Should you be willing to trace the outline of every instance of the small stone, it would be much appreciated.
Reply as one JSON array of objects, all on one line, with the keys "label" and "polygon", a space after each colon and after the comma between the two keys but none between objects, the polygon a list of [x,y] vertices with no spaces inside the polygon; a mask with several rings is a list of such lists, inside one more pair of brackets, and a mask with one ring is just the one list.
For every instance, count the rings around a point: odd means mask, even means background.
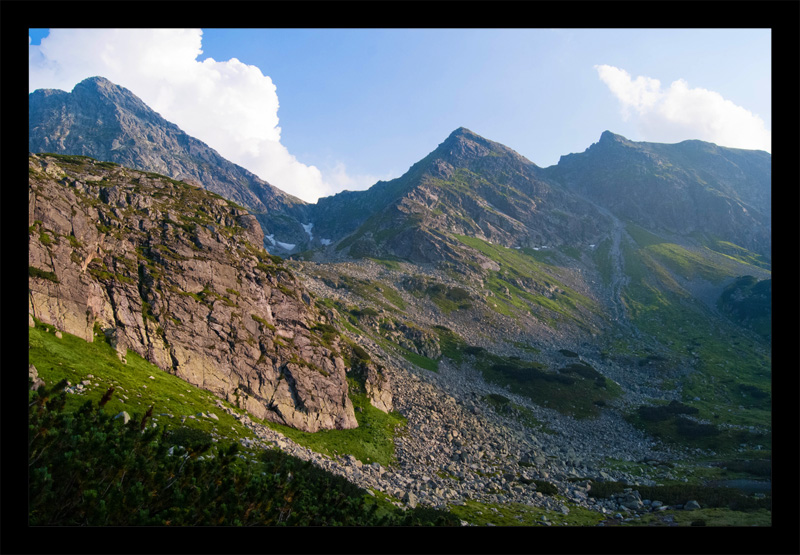
[{"label": "small stone", "polygon": [[123,411],[122,411],[113,418],[116,419],[121,418],[123,419],[123,423],[126,424],[130,421],[130,416],[127,412]]},{"label": "small stone", "polygon": [[700,509],[700,507],[699,503],[695,500],[690,500],[683,506],[684,510],[693,510]]}]

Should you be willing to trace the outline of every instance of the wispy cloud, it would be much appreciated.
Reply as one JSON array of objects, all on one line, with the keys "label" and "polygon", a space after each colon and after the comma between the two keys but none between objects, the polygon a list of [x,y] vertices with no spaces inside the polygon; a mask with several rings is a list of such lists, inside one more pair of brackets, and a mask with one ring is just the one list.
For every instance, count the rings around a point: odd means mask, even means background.
[{"label": "wispy cloud", "polygon": [[276,86],[258,67],[245,64],[235,58],[226,61],[198,60],[202,52],[202,31],[198,29],[52,29],[39,45],[29,45],[30,91],[40,88],[52,88],[70,91],[75,84],[88,77],[101,76],[130,90],[165,118],[218,151],[224,157],[244,167],[282,190],[311,202],[340,190],[342,183],[362,183],[369,180],[369,176],[347,177],[340,165],[328,180],[317,167],[303,164],[282,145],[278,114],[279,104]]},{"label": "wispy cloud", "polygon": [[689,139],[698,139],[729,147],[771,151],[771,134],[761,117],[725,98],[717,92],[701,88],[691,88],[685,80],[679,79],[670,84],[668,88],[663,88],[659,80],[641,75],[634,79],[625,70],[609,65],[595,65],[600,78],[620,102],[622,118],[627,121],[634,119],[645,140],[657,142],[677,142]]}]

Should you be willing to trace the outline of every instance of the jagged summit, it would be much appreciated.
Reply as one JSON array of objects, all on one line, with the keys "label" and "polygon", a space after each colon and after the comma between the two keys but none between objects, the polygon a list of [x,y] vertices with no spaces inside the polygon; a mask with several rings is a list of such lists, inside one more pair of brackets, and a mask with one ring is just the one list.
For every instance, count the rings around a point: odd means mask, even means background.
[{"label": "jagged summit", "polygon": [[624,143],[629,142],[628,139],[621,135],[612,132],[606,129],[600,136],[599,143],[603,144],[612,143]]},{"label": "jagged summit", "polygon": [[527,165],[536,166],[519,153],[504,145],[490,140],[464,127],[459,127],[450,134],[430,155],[433,159],[440,159],[455,165],[468,163],[474,160],[488,156],[507,156]]},{"label": "jagged summit", "polygon": [[118,94],[129,97],[137,98],[132,92],[125,88],[112,82],[106,78],[101,76],[94,76],[85,79],[76,84],[73,88],[72,92],[78,92],[82,90],[89,90],[106,94]]},{"label": "jagged summit", "polygon": [[107,118],[98,120],[100,125],[109,124],[115,119],[119,119],[124,112],[155,124],[161,125],[179,132],[179,128],[174,124],[166,120],[148,106],[137,96],[129,90],[112,82],[103,76],[93,76],[85,79],[77,83],[69,93],[56,89],[40,89],[31,93],[29,102],[32,108],[39,107],[42,98],[51,97],[51,102],[56,101],[64,103],[75,104],[94,111]]}]

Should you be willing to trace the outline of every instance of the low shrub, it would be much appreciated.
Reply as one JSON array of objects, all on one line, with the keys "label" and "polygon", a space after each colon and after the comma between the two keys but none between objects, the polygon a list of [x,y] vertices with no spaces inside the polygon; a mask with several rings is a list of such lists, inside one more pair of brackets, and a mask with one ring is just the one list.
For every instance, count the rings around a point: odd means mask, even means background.
[{"label": "low shrub", "polygon": [[[743,511],[771,508],[771,495],[758,498],[746,495],[734,488],[714,487],[689,484],[674,484],[676,485],[648,486],[641,485],[634,488],[640,495],[644,499],[658,500],[667,505],[682,505],[691,500],[695,500],[704,508],[724,508]],[[620,493],[630,486],[617,482],[593,482],[588,495],[595,498],[607,498]]]},{"label": "low shrub", "polygon": [[29,277],[34,277],[44,279],[58,283],[60,283],[55,273],[47,271],[31,266],[29,266]]},{"label": "low shrub", "polygon": [[677,417],[675,421],[677,426],[678,433],[683,436],[689,438],[696,438],[720,435],[720,431],[718,427],[712,424],[707,424],[699,423],[683,417]]},{"label": "low shrub", "polygon": [[695,414],[700,413],[698,409],[684,404],[672,399],[668,405],[654,406],[641,405],[638,409],[638,413],[641,418],[646,421],[653,422],[665,421],[677,415],[686,414]]},{"label": "low shrub", "polygon": [[544,480],[534,479],[533,482],[536,486],[536,491],[537,491],[545,495],[557,495],[558,491],[557,487],[553,484],[549,482]]},{"label": "low shrub", "polygon": [[367,351],[359,345],[353,344],[351,347],[352,353],[354,358],[360,361],[369,362],[371,358]]},{"label": "low shrub", "polygon": [[407,510],[402,518],[398,519],[395,524],[403,526],[460,526],[460,519],[455,515],[449,512],[429,507],[422,506],[418,506],[410,510]]},{"label": "low shrub", "polygon": [[371,307],[366,307],[362,309],[355,308],[350,311],[352,315],[359,319],[366,317],[368,318],[372,317],[373,318],[379,315],[378,311]]},{"label": "low shrub", "polygon": [[[278,450],[264,450],[258,464],[240,460],[238,443],[219,443],[213,454],[206,450],[209,434],[185,428],[168,432],[162,428],[146,426],[148,416],[133,415],[127,424],[104,412],[102,406],[113,391],[109,391],[98,408],[88,401],[75,412],[66,412],[65,380],[50,388],[42,386],[29,394],[28,434],[29,524],[33,526],[146,526],[271,525],[309,526],[458,525],[457,519],[446,512],[422,507],[405,513],[398,509],[379,515],[363,489],[306,461],[292,457]],[[186,452],[170,450],[176,443],[188,448]]]}]

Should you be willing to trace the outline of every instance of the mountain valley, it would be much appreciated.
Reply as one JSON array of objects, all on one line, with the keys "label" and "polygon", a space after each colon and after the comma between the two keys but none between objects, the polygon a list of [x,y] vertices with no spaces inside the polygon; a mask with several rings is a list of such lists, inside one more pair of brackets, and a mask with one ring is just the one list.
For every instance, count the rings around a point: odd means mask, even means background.
[{"label": "mountain valley", "polygon": [[[124,386],[138,388],[140,406],[112,396],[110,412],[144,411],[148,402],[171,413],[163,427],[201,424],[218,442],[235,441],[252,453],[277,448],[364,488],[371,499],[391,508],[431,507],[454,513],[464,525],[597,525],[705,521],[722,526],[739,517],[769,526],[772,419],[771,320],[771,155],[689,140],[675,145],[635,142],[606,131],[585,152],[565,155],[557,165],[542,169],[505,146],[460,127],[400,177],[361,191],[346,191],[311,204],[295,199],[232,163],[153,112],[130,92],[102,78],[91,78],[70,92],[38,91],[30,94],[29,175],[29,361],[46,384],[91,382],[83,388],[68,387],[74,408],[123,380],[127,364],[160,378]],[[178,379],[194,392],[209,392],[208,407],[230,421],[225,428],[178,406],[157,391],[161,381]],[[88,373],[59,354],[58,341],[79,353],[79,340],[107,350],[116,377]],[[718,493],[714,484],[735,478],[755,482],[768,493]],[[694,508],[692,520],[679,516]]]}]

